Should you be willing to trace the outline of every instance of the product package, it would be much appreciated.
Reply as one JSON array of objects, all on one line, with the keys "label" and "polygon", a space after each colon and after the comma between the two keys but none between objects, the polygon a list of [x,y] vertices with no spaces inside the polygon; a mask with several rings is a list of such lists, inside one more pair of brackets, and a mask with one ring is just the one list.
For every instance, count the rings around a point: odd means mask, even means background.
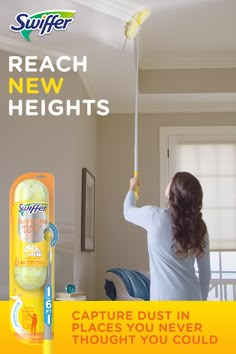
[{"label": "product package", "polygon": [[50,353],[52,344],[53,332],[53,310],[54,288],[55,279],[54,274],[54,247],[58,239],[58,233],[54,223],[54,176],[48,173],[27,173],[17,178],[12,185],[10,192],[10,256],[9,260],[10,276],[10,287],[9,291],[10,299],[10,317],[11,327],[13,332],[17,338],[27,344],[38,345],[43,345],[44,353]]}]

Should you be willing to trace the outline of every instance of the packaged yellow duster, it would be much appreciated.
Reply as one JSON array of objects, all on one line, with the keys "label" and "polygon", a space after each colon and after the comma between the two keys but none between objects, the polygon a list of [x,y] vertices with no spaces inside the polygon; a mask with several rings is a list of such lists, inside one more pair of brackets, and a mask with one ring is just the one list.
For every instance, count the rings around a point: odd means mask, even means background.
[{"label": "packaged yellow duster", "polygon": [[52,352],[52,345],[53,331],[52,327],[53,321],[54,276],[54,247],[58,238],[57,230],[54,224],[54,177],[48,173],[28,173],[17,178],[13,184],[10,191],[10,307],[10,319],[12,331],[18,339],[28,344],[38,345],[43,344],[43,350],[44,354],[48,354]]}]

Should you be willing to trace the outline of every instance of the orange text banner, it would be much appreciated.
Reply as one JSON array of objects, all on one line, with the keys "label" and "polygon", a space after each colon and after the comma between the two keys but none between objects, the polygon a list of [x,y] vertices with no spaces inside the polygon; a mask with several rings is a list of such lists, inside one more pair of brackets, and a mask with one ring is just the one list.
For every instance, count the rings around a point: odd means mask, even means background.
[{"label": "orange text banner", "polygon": [[[156,353],[163,354],[205,353],[209,354],[234,353],[236,349],[235,334],[236,302],[230,302],[111,302],[105,301],[101,302],[85,301],[61,302],[54,302],[54,333],[53,354],[76,353],[82,354],[97,353],[107,354],[114,353],[125,354],[130,352],[152,354]],[[31,346],[23,344],[17,340],[10,330],[9,321],[9,303],[1,300],[0,305],[1,318],[0,331],[0,346],[1,352],[32,354],[43,353],[42,346]]]}]

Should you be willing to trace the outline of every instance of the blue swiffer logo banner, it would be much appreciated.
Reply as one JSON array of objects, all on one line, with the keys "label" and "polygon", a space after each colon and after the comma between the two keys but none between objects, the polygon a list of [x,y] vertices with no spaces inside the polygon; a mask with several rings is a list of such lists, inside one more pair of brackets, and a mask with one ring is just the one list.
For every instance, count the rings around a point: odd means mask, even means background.
[{"label": "blue swiffer logo banner", "polygon": [[68,27],[74,20],[74,16],[76,11],[58,10],[47,10],[42,12],[41,12],[30,15],[24,12],[18,13],[15,18],[16,24],[9,27],[10,30],[16,33],[20,33],[25,40],[30,41],[30,35],[32,31],[39,31],[39,36],[49,35],[53,30],[60,31],[65,31]]}]

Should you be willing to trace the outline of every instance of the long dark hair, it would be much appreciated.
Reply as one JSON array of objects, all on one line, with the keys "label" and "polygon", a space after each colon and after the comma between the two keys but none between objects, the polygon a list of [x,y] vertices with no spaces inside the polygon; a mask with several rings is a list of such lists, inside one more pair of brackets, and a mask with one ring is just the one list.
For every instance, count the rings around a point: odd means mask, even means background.
[{"label": "long dark hair", "polygon": [[185,172],[178,172],[174,176],[170,185],[169,196],[169,205],[172,221],[173,245],[172,247],[177,255],[184,257],[191,255],[199,256],[204,253],[204,249],[206,245],[205,236],[207,229],[205,223],[202,219],[202,215],[201,211],[203,194],[201,186],[197,178],[195,178],[192,174]]}]

